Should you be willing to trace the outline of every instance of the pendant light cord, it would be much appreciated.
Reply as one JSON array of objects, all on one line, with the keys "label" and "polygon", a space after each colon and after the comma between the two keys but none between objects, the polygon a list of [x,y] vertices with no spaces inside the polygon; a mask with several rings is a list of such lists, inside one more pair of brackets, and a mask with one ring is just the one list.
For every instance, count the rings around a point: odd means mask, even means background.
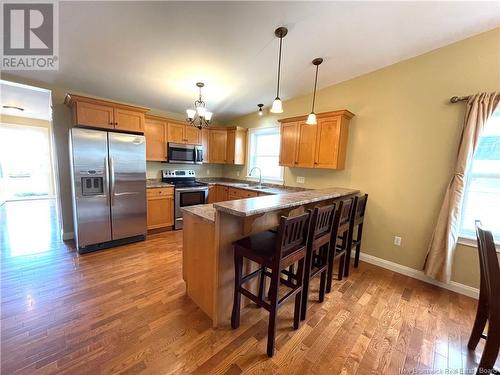
[{"label": "pendant light cord", "polygon": [[315,81],[314,85],[314,89],[312,105],[312,112],[314,112],[315,100],[316,91],[317,85],[318,71],[319,65],[316,65]]},{"label": "pendant light cord", "polygon": [[281,35],[280,39],[279,56],[278,73],[277,89],[277,93],[276,98],[279,98],[280,77],[281,58],[282,50],[282,42],[283,38]]}]

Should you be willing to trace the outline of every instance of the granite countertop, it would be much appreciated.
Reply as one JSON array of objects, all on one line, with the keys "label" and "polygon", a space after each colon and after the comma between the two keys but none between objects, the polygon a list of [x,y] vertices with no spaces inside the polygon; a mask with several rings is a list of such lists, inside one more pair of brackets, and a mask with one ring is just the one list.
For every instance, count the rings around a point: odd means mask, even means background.
[{"label": "granite countertop", "polygon": [[272,211],[300,206],[324,200],[338,198],[349,195],[358,193],[360,190],[333,187],[324,189],[312,190],[290,193],[286,194],[272,195],[216,203],[212,206],[217,210],[241,217],[247,217]]},{"label": "granite countertop", "polygon": [[212,204],[201,204],[203,205],[198,205],[183,207],[181,211],[186,212],[194,215],[210,222],[215,222],[215,209]]},{"label": "granite countertop", "polygon": [[263,183],[262,185],[268,187],[265,189],[257,189],[254,187],[258,185],[258,183],[252,181],[240,180],[228,178],[200,178],[196,180],[206,183],[209,185],[219,185],[241,189],[246,190],[253,191],[266,194],[286,194],[294,192],[309,191],[310,189],[303,188],[297,187],[293,187],[275,184]]},{"label": "granite countertop", "polygon": [[147,179],[146,186],[147,189],[152,188],[158,188],[173,187],[173,185],[168,183],[162,182],[161,180],[153,179]]}]

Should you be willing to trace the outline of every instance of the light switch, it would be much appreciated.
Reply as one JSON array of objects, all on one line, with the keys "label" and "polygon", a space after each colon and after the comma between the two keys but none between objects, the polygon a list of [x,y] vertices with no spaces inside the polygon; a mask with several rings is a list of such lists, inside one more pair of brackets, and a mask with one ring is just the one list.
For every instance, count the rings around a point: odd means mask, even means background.
[{"label": "light switch", "polygon": [[304,182],[305,184],[305,177],[301,176],[297,176],[296,178],[296,182],[299,183],[303,184]]},{"label": "light switch", "polygon": [[394,245],[399,246],[401,246],[401,237],[397,236],[395,236],[394,239]]}]

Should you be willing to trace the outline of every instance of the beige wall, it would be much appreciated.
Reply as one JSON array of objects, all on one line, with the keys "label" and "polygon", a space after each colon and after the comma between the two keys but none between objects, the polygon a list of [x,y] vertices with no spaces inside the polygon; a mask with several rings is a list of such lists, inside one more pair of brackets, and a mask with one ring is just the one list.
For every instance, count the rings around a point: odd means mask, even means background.
[{"label": "beige wall", "polygon": [[[465,104],[449,104],[450,96],[471,94],[478,92],[498,90],[500,86],[500,29],[496,29],[365,75],[326,88],[317,92],[316,113],[347,108],[357,116],[351,120],[346,169],[339,171],[292,168],[285,168],[285,184],[312,187],[339,186],[357,188],[370,194],[364,234],[363,252],[416,269],[422,268],[427,248],[446,186],[451,176],[462,126]],[[277,119],[306,114],[310,111],[311,95],[284,101],[284,113],[278,116],[268,113],[260,119],[256,112],[239,118],[228,124],[249,127],[267,126],[277,124]],[[479,282],[479,269],[475,248],[458,245],[453,270],[453,281],[477,287]],[[224,176],[235,177],[237,171],[244,173],[245,167],[226,167]],[[393,246],[394,235],[402,236],[402,247]],[[305,177],[305,185],[295,183],[297,175]]]}]

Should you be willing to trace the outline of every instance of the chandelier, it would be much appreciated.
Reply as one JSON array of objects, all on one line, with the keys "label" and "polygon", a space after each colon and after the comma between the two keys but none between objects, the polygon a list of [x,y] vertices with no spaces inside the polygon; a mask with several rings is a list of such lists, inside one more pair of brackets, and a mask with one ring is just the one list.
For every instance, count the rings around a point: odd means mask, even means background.
[{"label": "chandelier", "polygon": [[210,125],[213,113],[208,111],[205,103],[202,99],[202,93],[201,91],[205,83],[199,82],[195,84],[199,89],[199,98],[195,101],[194,105],[194,109],[186,109],[187,117],[186,121],[190,124],[199,129],[206,128]]}]

